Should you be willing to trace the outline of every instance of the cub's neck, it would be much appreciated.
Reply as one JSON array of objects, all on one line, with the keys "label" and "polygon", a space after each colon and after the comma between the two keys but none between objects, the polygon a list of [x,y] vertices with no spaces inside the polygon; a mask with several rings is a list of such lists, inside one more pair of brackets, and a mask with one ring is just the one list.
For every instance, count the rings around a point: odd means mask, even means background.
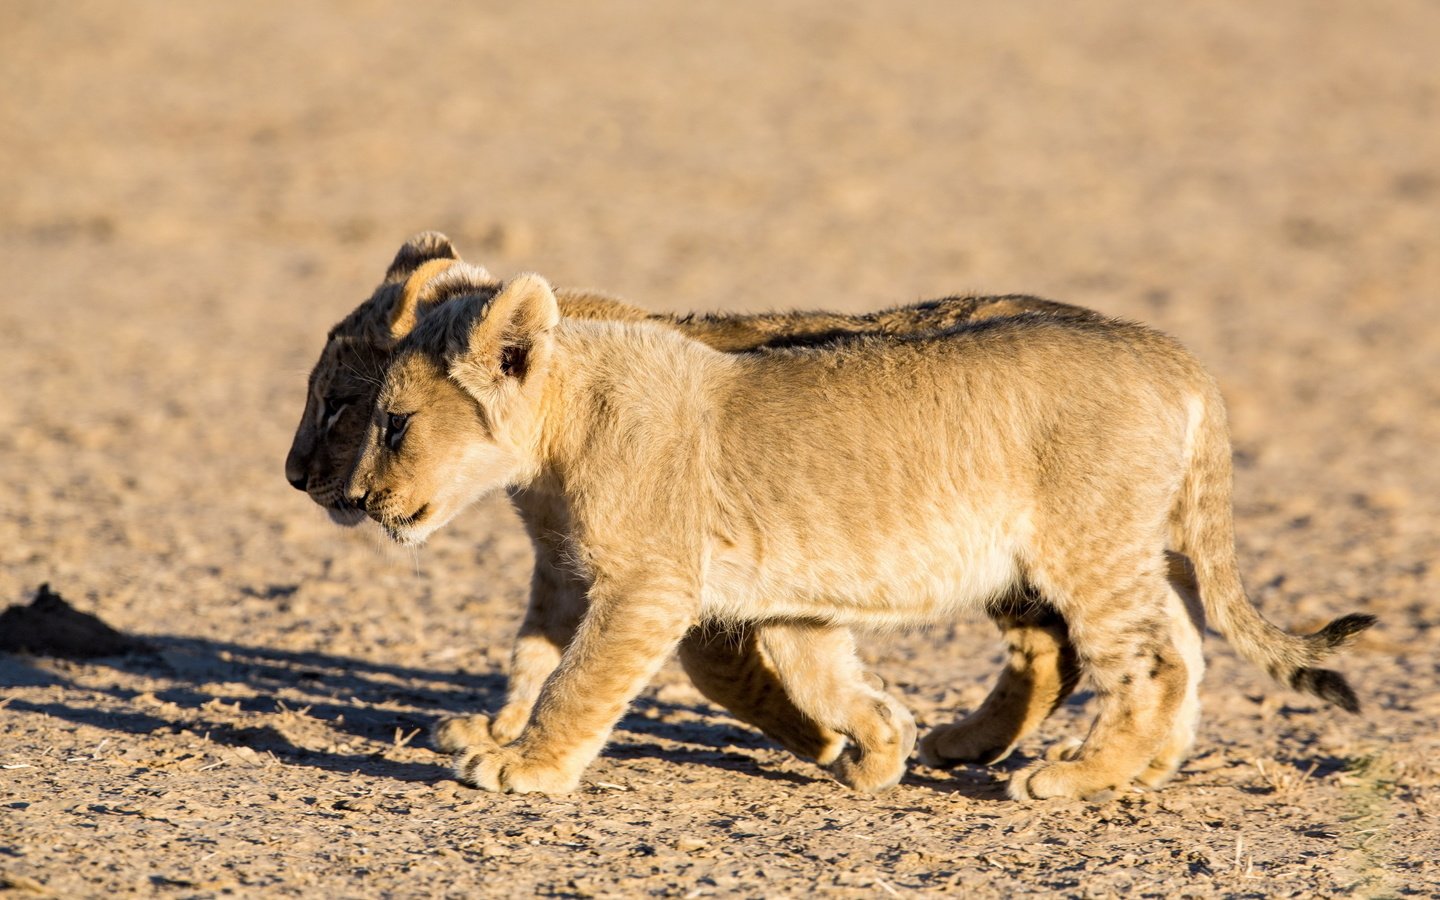
[{"label": "cub's neck", "polygon": [[565,319],[556,328],[554,351],[541,401],[535,486],[568,484],[587,461],[614,453],[626,454],[677,451],[702,440],[706,421],[736,368],[736,360],[676,331],[670,324],[649,321],[629,322]]}]

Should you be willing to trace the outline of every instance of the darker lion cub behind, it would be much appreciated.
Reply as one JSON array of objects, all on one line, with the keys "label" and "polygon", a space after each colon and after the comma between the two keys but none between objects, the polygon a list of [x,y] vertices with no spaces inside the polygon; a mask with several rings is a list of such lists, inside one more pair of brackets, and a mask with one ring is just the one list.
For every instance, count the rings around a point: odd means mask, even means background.
[{"label": "darker lion cub behind", "polygon": [[[836,700],[871,696],[860,674],[807,671],[812,645],[832,626],[924,624],[1002,602],[1022,585],[1033,585],[1065,619],[1079,667],[1095,687],[1099,710],[1087,738],[1069,757],[1017,772],[1009,788],[1016,799],[1087,796],[1169,776],[1193,738],[1199,644],[1167,577],[1167,546],[1191,557],[1207,616],[1243,653],[1279,679],[1353,709],[1355,698],[1341,677],[1314,664],[1372,620],[1348,616],[1308,639],[1287,634],[1262,619],[1243,592],[1235,559],[1230,503],[1231,463],[1223,406],[1213,380],[1176,341],[1142,326],[1096,317],[998,319],[937,335],[912,338],[865,337],[798,349],[725,354],[651,323],[562,321],[547,282],[525,275],[499,289],[466,294],[468,273],[459,264],[434,279],[447,302],[433,304],[392,358],[346,495],[402,542],[420,542],[475,499],[497,488],[537,486],[564,495],[571,513],[570,551],[591,584],[585,618],[519,738],[503,746],[481,740],[457,754],[460,778],[490,790],[558,792],[572,789],[626,706],[694,623],[791,623],[770,651],[788,686],[803,697],[807,681],[824,682],[828,700],[816,707],[821,724],[849,734],[856,716],[871,715],[877,746],[905,743],[869,702]],[[857,760],[892,778],[894,759]]]}]

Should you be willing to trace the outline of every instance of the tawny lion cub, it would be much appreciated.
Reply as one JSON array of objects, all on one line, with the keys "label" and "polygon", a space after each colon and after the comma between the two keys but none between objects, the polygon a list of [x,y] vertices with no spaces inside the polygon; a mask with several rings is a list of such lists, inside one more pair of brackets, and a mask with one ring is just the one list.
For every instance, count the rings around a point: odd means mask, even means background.
[{"label": "tawny lion cub", "polygon": [[[592,586],[584,618],[519,738],[502,746],[483,739],[456,754],[459,778],[487,790],[558,793],[573,789],[627,705],[696,622],[779,623],[773,661],[802,708],[808,682],[826,696],[816,714],[826,726],[850,734],[857,719],[883,730],[891,711],[874,709],[862,674],[812,667],[811,638],[838,625],[885,626],[931,623],[1003,602],[1018,585],[1031,584],[1064,616],[1081,669],[1096,689],[1099,713],[1084,743],[1064,759],[1036,764],[1012,777],[1009,791],[1017,799],[1090,796],[1173,770],[1192,738],[1198,643],[1176,643],[1190,627],[1167,581],[1166,544],[1192,558],[1206,613],[1239,650],[1285,682],[1354,710],[1357,700],[1342,677],[1312,665],[1373,619],[1349,615],[1309,638],[1288,635],[1263,620],[1243,593],[1233,548],[1230,451],[1223,407],[1214,382],[1175,340],[1137,325],[1105,319],[1004,318],[928,338],[855,338],[813,348],[726,355],[652,323],[561,320],[550,285],[534,274],[465,296],[467,267],[459,263],[437,277],[447,301],[430,307],[393,355],[346,495],[402,543],[420,543],[478,497],[502,487],[533,487],[563,495],[571,511],[570,552]],[[895,761],[876,754],[853,761],[891,780]],[[865,787],[866,771],[843,779]]]},{"label": "tawny lion cub", "polygon": [[[434,277],[460,260],[446,236],[425,231],[402,245],[373,294],[331,330],[309,380],[305,408],[286,461],[286,478],[343,525],[357,524],[366,515],[344,500],[344,488],[369,425],[381,375],[397,342],[415,325],[417,308],[437,302]],[[700,623],[682,640],[676,655],[699,692],[799,755],[829,768],[842,778],[856,771],[852,759],[877,753],[892,759],[893,779],[901,777],[910,742],[869,747],[859,742],[865,734],[885,738],[910,730],[908,713],[878,688],[868,705],[900,716],[847,736],[824,727],[792,698],[771,664],[769,645],[789,642],[788,629],[759,622],[743,629],[730,624]],[[845,334],[918,334],[994,317],[1019,315],[1094,316],[1092,311],[1025,296],[950,297],[856,315],[811,311],[673,316],[652,313],[594,292],[555,290],[561,317],[656,322],[727,353],[825,343]],[[494,716],[447,717],[434,732],[435,746],[448,752],[475,744],[477,735],[505,744],[519,735],[541,690],[579,624],[589,587],[569,563],[568,508],[563,498],[532,486],[509,495],[533,542],[535,560],[529,603],[513,648],[506,701]],[[1039,595],[1029,590],[987,610],[1010,646],[1009,661],[983,705],[961,723],[931,731],[919,748],[922,760],[937,767],[1002,759],[1071,692],[1078,674],[1063,620]],[[837,626],[827,634],[807,631],[813,668],[848,673],[836,687],[855,704],[849,687],[856,664],[850,632]],[[1193,612],[1200,610],[1186,562],[1173,556],[1171,578]],[[806,702],[823,707],[826,699],[813,678],[804,683]],[[476,268],[456,288],[475,291],[482,269]],[[872,766],[862,767],[869,787],[885,787]],[[483,289],[491,295],[501,288],[499,279],[488,279]],[[1198,645],[1198,631],[1187,636]]]}]

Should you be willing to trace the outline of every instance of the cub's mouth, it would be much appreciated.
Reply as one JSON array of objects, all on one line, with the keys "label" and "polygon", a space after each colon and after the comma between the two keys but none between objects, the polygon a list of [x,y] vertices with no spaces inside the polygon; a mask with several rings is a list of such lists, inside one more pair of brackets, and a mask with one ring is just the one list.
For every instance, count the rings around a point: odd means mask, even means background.
[{"label": "cub's mouth", "polygon": [[365,511],[355,506],[342,498],[326,506],[326,511],[333,523],[346,527],[353,527],[366,519]]},{"label": "cub's mouth", "polygon": [[429,503],[424,503],[416,511],[408,516],[395,520],[395,524],[400,527],[409,527],[418,524],[429,513]]},{"label": "cub's mouth", "polygon": [[346,499],[337,479],[330,478],[317,485],[312,485],[307,491],[312,501],[323,508],[333,523],[347,527],[353,527],[365,519],[365,511]]}]

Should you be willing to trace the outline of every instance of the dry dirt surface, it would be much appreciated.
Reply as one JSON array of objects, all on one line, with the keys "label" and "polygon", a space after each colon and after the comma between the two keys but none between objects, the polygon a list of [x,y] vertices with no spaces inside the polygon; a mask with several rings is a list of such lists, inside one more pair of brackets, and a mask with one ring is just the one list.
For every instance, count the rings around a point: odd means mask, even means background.
[{"label": "dry dirt surface", "polygon": [[[44,608],[119,642],[98,659],[17,640],[0,657],[0,887],[21,896],[306,897],[656,896],[1440,896],[1440,662],[1440,466],[1440,5],[1419,0],[1036,4],[794,2],[785,4],[105,3],[0,1],[0,385],[0,607],[29,604],[48,582]],[[914,770],[893,792],[858,797],[706,703],[672,666],[636,704],[573,796],[493,796],[458,786],[424,734],[439,715],[499,707],[509,644],[527,593],[530,548],[503,499],[484,502],[413,555],[388,547],[370,527],[341,530],[283,480],[282,464],[324,330],[369,293],[399,243],[424,227],[448,231],[466,256],[505,276],[528,269],[663,310],[833,307],[855,312],[960,291],[1035,293],[1146,321],[1180,336],[1219,376],[1232,409],[1240,555],[1254,599],[1279,624],[1307,630],[1344,611],[1382,618],[1342,662],[1366,704],[1353,718],[1271,683],[1212,634],[1196,755],[1166,790],[1098,803],[1015,804],[1003,796],[1007,773],[1085,727],[1094,706],[1083,692],[996,769]],[[975,708],[1001,663],[997,635],[978,618],[926,633],[865,637],[866,656],[926,725]],[[34,610],[3,627],[40,630]]]}]

